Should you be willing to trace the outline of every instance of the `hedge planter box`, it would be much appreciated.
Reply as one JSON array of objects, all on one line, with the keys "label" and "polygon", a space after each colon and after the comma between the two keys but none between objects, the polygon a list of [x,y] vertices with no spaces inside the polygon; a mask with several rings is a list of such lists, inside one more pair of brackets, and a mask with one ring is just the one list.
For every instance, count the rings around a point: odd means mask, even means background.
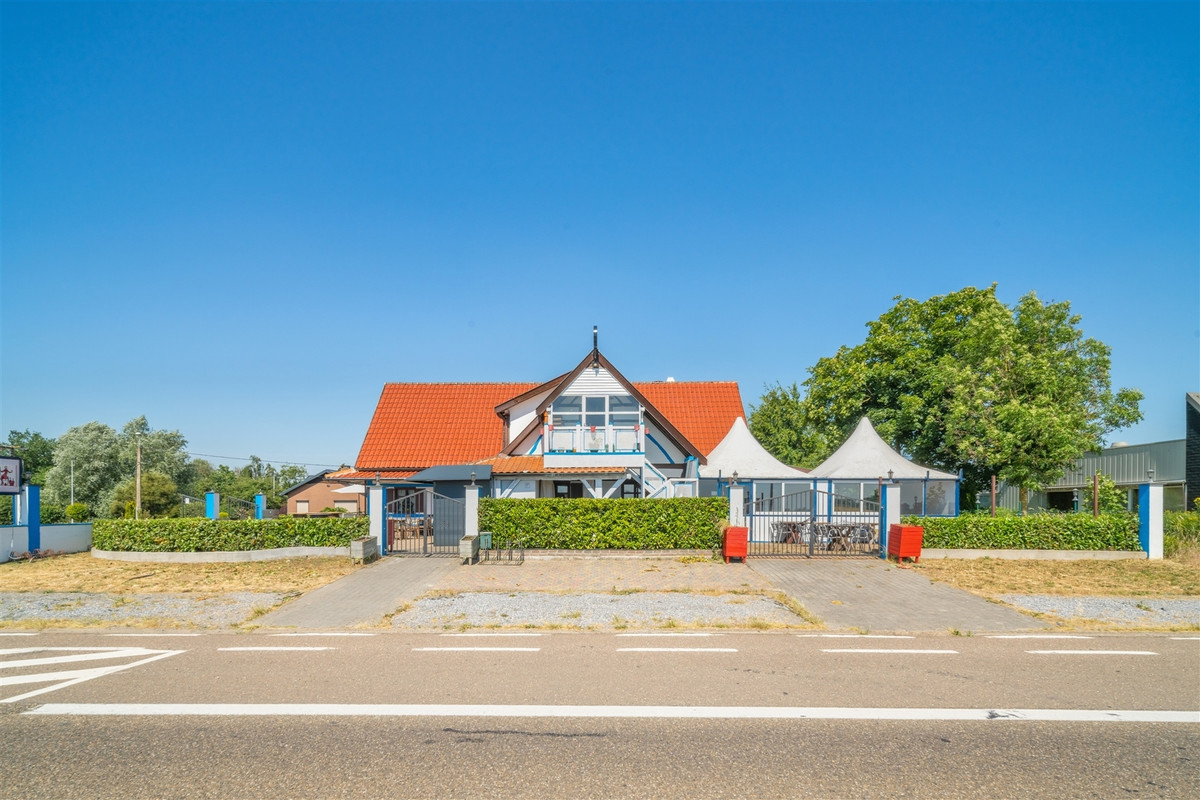
[{"label": "hedge planter box", "polygon": [[900,525],[894,524],[889,527],[887,549],[889,557],[895,555],[899,564],[906,556],[919,563],[923,541],[924,528],[920,526]]},{"label": "hedge planter box", "polygon": [[365,563],[369,563],[379,558],[378,542],[376,538],[372,537],[362,537],[351,540],[350,545],[350,552],[352,561]]},{"label": "hedge planter box", "polygon": [[739,558],[745,563],[748,552],[748,527],[729,527],[724,531],[723,551],[725,562],[729,564],[730,558]]}]

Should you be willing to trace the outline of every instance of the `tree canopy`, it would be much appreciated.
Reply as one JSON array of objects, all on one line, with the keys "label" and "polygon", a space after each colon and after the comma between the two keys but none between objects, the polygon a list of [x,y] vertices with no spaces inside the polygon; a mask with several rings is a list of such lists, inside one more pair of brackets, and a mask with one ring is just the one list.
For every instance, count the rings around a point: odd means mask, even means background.
[{"label": "tree canopy", "polygon": [[1111,388],[1109,347],[1094,339],[1085,338],[1068,302],[1045,303],[1030,292],[1011,308],[996,299],[994,285],[985,289],[970,288],[922,301],[904,298],[868,326],[868,335],[862,344],[841,349],[810,367],[803,399],[797,389],[769,388],[749,419],[751,430],[776,457],[801,466],[814,467],[845,439],[863,415],[868,416],[882,437],[918,463],[951,471],[963,470],[965,496],[982,489],[992,473],[1023,491],[1053,482],[1081,455],[1100,448],[1107,433],[1140,421],[1141,391]]}]

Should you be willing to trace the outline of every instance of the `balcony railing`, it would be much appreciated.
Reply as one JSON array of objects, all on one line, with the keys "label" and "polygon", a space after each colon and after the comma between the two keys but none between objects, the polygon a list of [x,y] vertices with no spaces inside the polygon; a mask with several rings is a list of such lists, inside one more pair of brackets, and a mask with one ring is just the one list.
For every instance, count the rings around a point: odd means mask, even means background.
[{"label": "balcony railing", "polygon": [[547,426],[545,438],[546,446],[545,451],[551,453],[579,452],[583,453],[600,452],[628,453],[644,452],[644,431],[641,426],[561,426]]}]

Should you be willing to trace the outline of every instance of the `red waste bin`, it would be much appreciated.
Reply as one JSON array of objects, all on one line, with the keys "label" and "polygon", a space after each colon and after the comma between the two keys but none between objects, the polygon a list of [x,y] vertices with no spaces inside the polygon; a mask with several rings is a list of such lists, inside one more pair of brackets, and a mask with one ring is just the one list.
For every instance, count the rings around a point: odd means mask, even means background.
[{"label": "red waste bin", "polygon": [[748,527],[730,527],[725,530],[723,544],[724,561],[728,564],[731,558],[741,558],[744,564],[748,551]]},{"label": "red waste bin", "polygon": [[894,524],[889,527],[887,546],[888,557],[895,555],[899,564],[903,558],[908,557],[919,563],[923,542],[923,526],[909,526]]}]

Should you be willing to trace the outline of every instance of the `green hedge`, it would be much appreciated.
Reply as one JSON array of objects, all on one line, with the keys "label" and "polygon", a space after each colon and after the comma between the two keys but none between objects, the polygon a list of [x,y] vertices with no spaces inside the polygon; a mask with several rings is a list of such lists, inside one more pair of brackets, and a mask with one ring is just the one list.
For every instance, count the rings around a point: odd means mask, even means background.
[{"label": "green hedge", "polygon": [[205,518],[181,518],[138,520],[98,520],[93,523],[93,547],[101,550],[143,552],[198,552],[239,551],[301,546],[330,546],[347,547],[352,539],[366,536],[368,532],[368,519],[364,517],[348,518],[307,518],[282,517],[271,520],[212,520]]},{"label": "green hedge", "polygon": [[1134,551],[1141,549],[1138,538],[1138,517],[1133,513],[1104,513],[1095,518],[1090,514],[1036,514],[1025,516],[992,516],[984,512],[965,514],[955,518],[933,517],[904,517],[904,524],[924,526],[923,546],[927,548],[970,549],[1103,550]]},{"label": "green hedge", "polygon": [[631,499],[505,499],[483,498],[480,502],[479,530],[492,532],[494,547],[508,547],[519,543],[527,548],[578,549],[714,549],[720,544],[720,524],[728,515],[728,500],[719,498]]}]

